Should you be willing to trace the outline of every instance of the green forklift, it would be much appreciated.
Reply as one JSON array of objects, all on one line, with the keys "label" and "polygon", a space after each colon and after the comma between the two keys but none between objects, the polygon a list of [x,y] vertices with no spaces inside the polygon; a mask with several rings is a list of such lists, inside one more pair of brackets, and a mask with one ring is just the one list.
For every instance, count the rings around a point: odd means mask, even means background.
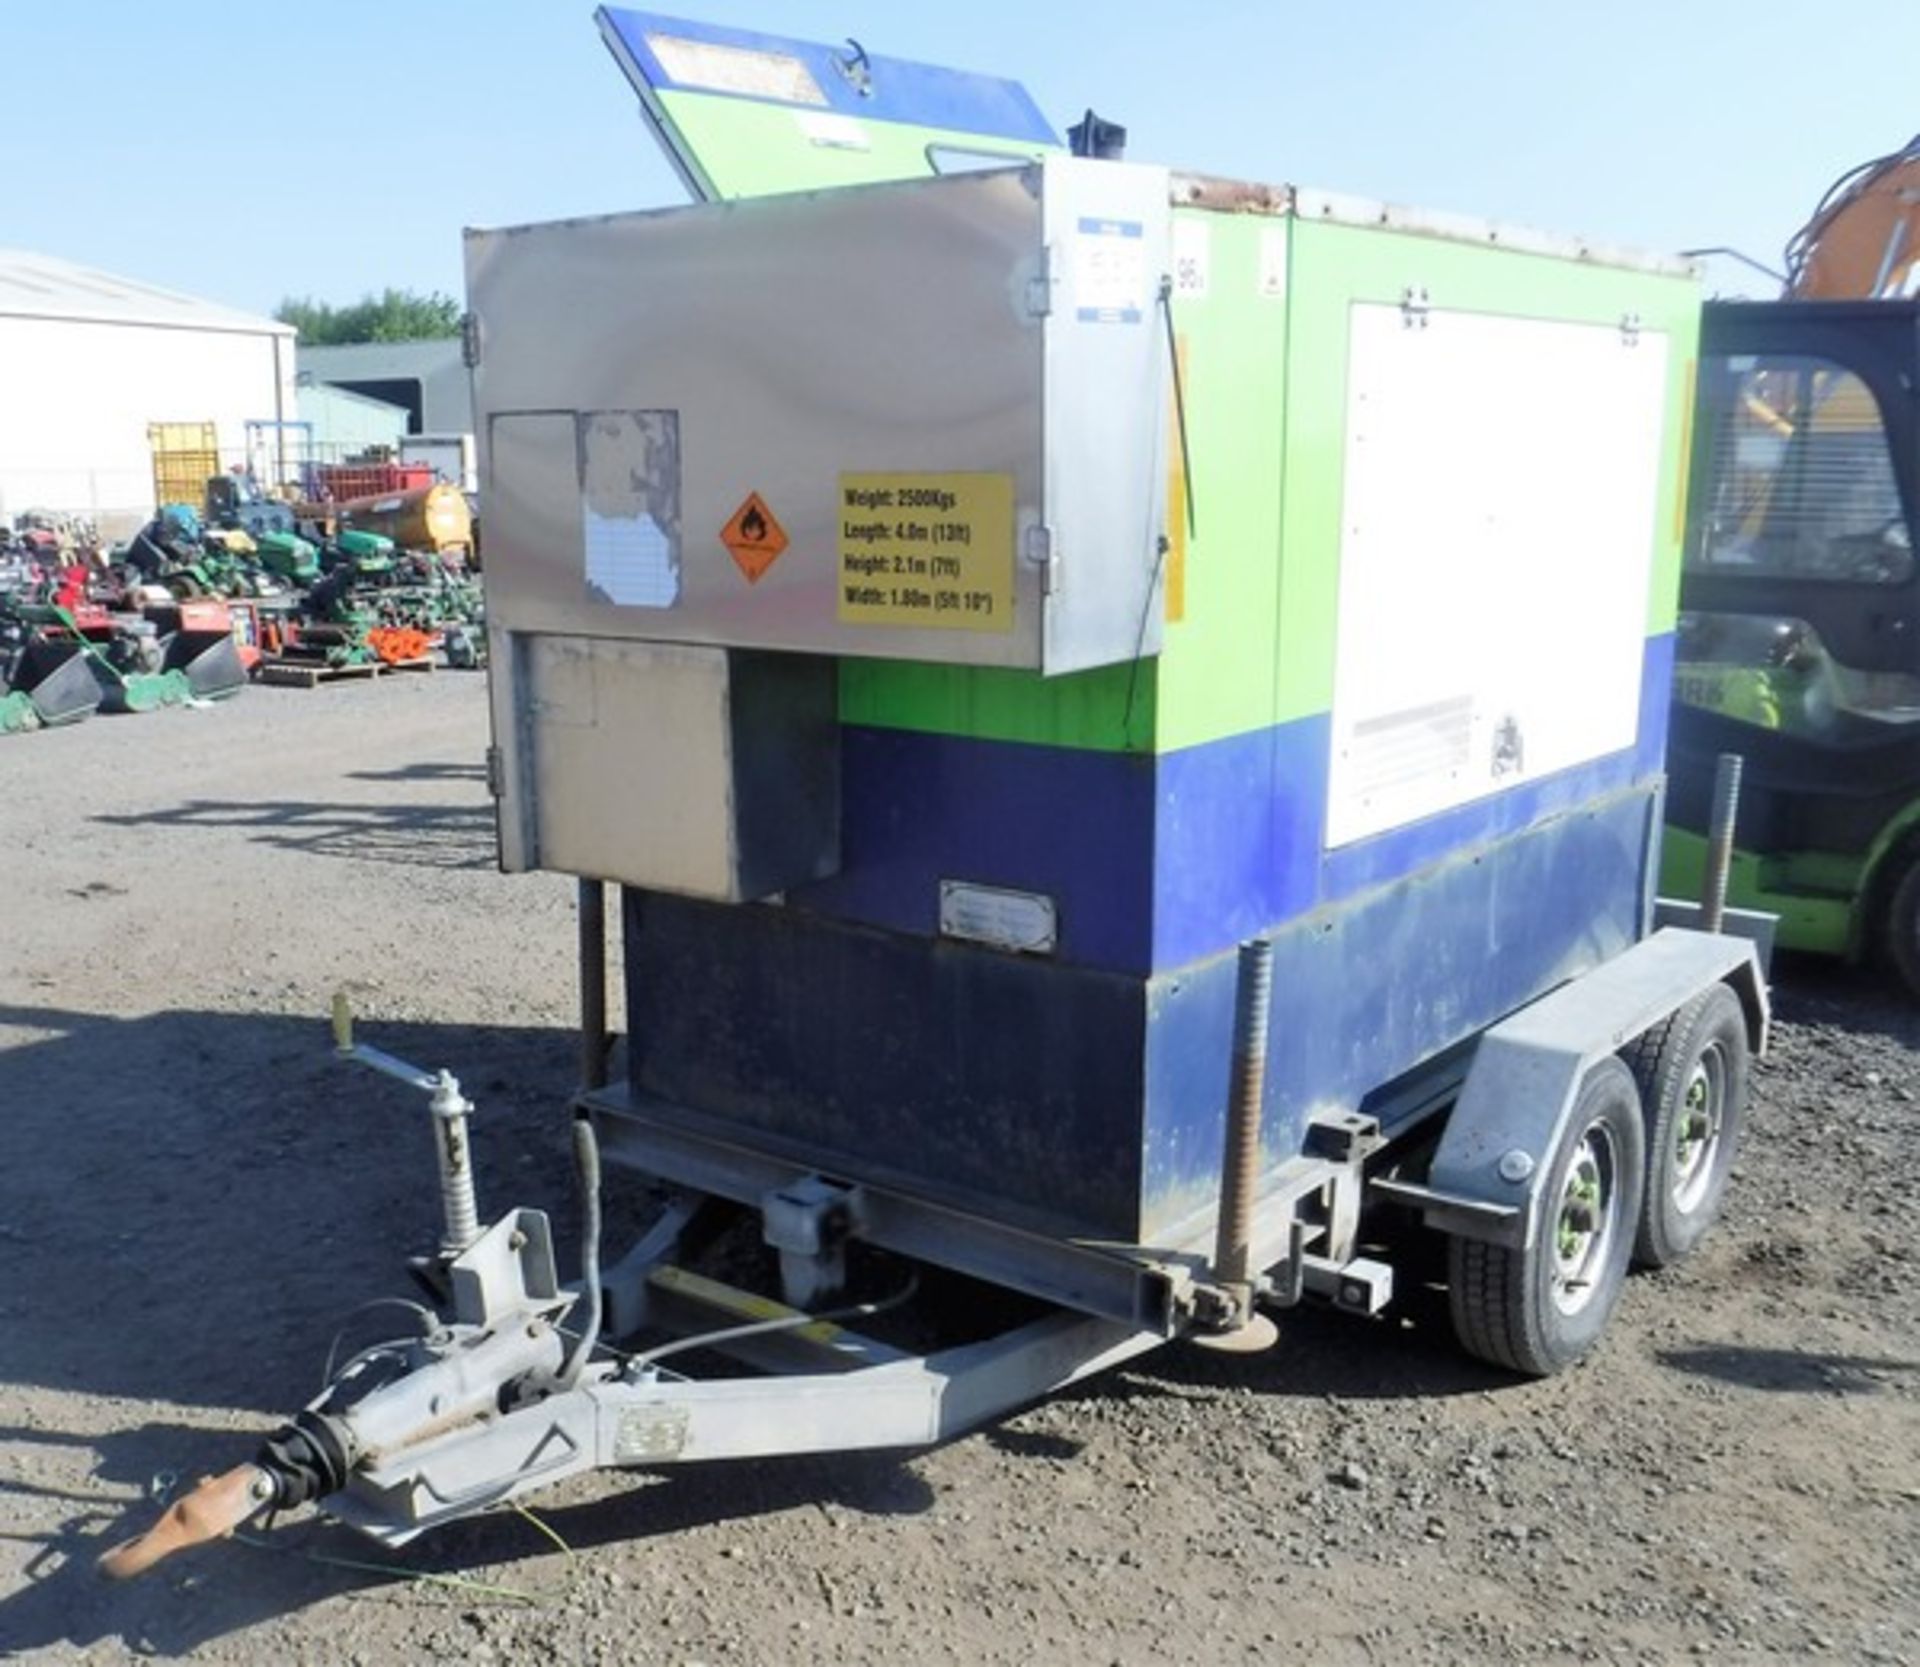
[{"label": "green forklift", "polygon": [[1920,299],[1709,303],[1703,318],[1690,517],[1677,639],[1663,887],[1696,896],[1705,861],[1716,755],[1738,753],[1745,765],[1728,901],[1777,914],[1780,947],[1890,963],[1916,997],[1920,995],[1920,537]]}]

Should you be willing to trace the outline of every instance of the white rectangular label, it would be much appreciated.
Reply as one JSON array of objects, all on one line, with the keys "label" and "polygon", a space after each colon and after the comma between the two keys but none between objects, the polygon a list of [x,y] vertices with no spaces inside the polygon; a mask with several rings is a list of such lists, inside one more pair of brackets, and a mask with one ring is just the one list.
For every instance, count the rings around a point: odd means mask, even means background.
[{"label": "white rectangular label", "polygon": [[1287,287],[1288,241],[1286,227],[1282,225],[1264,227],[1260,234],[1258,250],[1258,289],[1261,296],[1268,299],[1284,299]]},{"label": "white rectangular label", "polygon": [[680,595],[678,416],[674,411],[587,411],[576,416],[581,491],[584,576],[589,600],[621,606],[671,608]]},{"label": "white rectangular label", "polygon": [[1109,323],[1140,323],[1147,301],[1147,278],[1143,224],[1138,221],[1081,217],[1073,245],[1073,276],[1076,317],[1082,322]]},{"label": "white rectangular label", "polygon": [[863,125],[853,118],[830,112],[800,111],[795,113],[796,123],[803,135],[815,146],[861,151],[870,150],[870,139]]},{"label": "white rectangular label", "polygon": [[669,79],[680,86],[745,97],[824,106],[828,100],[806,65],[792,54],[743,47],[653,31],[645,36],[646,44]]},{"label": "white rectangular label", "polygon": [[1204,220],[1188,217],[1175,217],[1172,227],[1174,295],[1187,300],[1201,300],[1208,295],[1210,282],[1210,229]]},{"label": "white rectangular label", "polygon": [[1400,307],[1376,303],[1351,310],[1342,540],[1326,844],[1335,848],[1635,745],[1665,420],[1667,337],[1652,331],[1631,342],[1615,327],[1432,310],[1413,328]]}]

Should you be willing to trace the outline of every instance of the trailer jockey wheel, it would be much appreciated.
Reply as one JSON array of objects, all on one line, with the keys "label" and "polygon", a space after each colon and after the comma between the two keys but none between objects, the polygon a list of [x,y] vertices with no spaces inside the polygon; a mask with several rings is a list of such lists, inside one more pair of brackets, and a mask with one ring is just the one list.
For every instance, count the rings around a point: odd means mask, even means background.
[{"label": "trailer jockey wheel", "polygon": [[1645,1158],[1640,1098],[1631,1072],[1618,1059],[1607,1058],[1587,1073],[1546,1167],[1530,1243],[1519,1248],[1456,1237],[1449,1241],[1450,1302],[1456,1335],[1468,1353],[1518,1372],[1543,1377],[1573,1363],[1590,1349],[1606,1325],[1624,1281],[1641,1201]]},{"label": "trailer jockey wheel", "polygon": [[1724,983],[1711,986],[1634,1042],[1623,1054],[1639,1085],[1645,1110],[1647,1137],[1647,1183],[1634,1246],[1634,1261],[1642,1267],[1659,1268],[1683,1258],[1697,1246],[1716,1216],[1735,1155],[1748,1097],[1750,1056],[1745,1012],[1736,993]]}]

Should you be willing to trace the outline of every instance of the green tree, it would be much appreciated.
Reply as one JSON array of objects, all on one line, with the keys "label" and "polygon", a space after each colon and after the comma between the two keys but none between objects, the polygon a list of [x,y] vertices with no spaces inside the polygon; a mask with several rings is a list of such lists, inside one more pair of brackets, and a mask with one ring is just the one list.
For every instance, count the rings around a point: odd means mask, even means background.
[{"label": "green tree", "polygon": [[339,307],[305,297],[286,297],[275,310],[275,319],[295,326],[301,343],[311,346],[451,337],[459,334],[461,309],[456,299],[438,292],[423,294],[389,287],[377,296],[369,293],[357,302]]}]

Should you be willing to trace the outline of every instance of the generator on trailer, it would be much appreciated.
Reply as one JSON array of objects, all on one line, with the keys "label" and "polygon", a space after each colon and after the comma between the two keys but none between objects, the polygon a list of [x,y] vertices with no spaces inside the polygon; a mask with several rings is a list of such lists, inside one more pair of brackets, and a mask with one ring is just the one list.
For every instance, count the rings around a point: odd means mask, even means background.
[{"label": "generator on trailer", "polygon": [[[448,1308],[422,1335],[364,1353],[264,1447],[105,1560],[120,1575],[268,1508],[311,1500],[389,1544],[588,1468],[936,1442],[1168,1340],[1266,1346],[1274,1313],[1311,1298],[1367,1315],[1393,1300],[1375,1219],[1408,1211],[1449,1235],[1453,1316],[1467,1348],[1516,1373],[1551,1373],[1593,1346],[1629,1267],[1684,1255],[1715,1214],[1768,1017],[1761,964],[1746,938],[1664,927],[1655,898],[1695,280],[1682,264],[1357,200],[1068,154],[1010,84],[780,39],[610,10],[601,24],[694,187],[787,193],[469,236],[470,345],[488,513],[490,670],[502,866],[581,876],[583,1088],[575,1109],[586,1250],[577,1283],[561,1283],[546,1215],[523,1207],[482,1225],[459,1085],[339,1037],[342,1050],[428,1094],[440,1167]],[[1008,1322],[920,1353],[851,1282],[876,1259],[1012,1292]],[[779,1295],[736,1290],[678,1265],[689,1237],[715,1212],[745,1221],[779,1261]],[[604,898],[617,884],[628,1008],[625,1076],[605,1077]],[[600,1201],[602,1165],[632,1166],[665,1189],[660,1214],[614,1238]]]}]

